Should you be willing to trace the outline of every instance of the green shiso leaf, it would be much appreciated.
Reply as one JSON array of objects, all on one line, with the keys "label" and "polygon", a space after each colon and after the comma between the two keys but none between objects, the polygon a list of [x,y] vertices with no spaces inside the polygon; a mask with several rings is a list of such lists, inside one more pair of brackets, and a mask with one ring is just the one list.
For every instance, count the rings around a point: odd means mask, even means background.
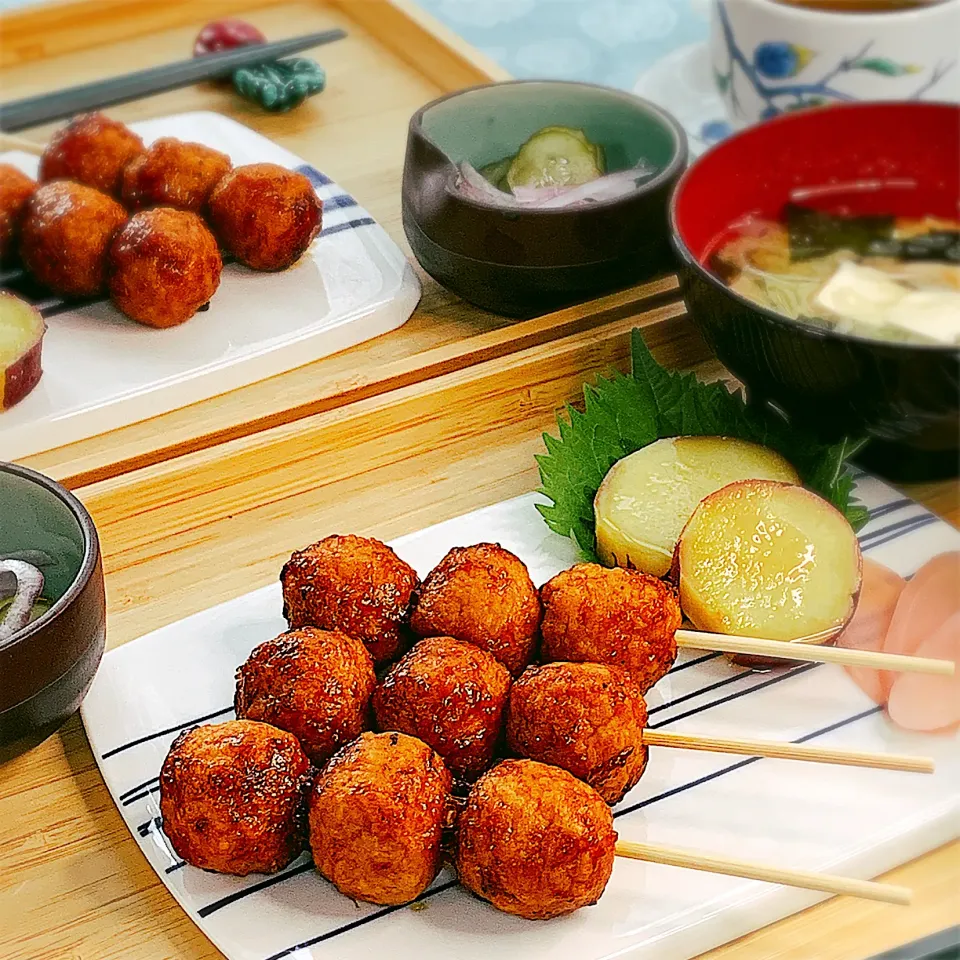
[{"label": "green shiso leaf", "polygon": [[545,454],[537,456],[543,493],[552,503],[537,506],[549,528],[562,536],[572,537],[586,557],[596,559],[596,547],[593,500],[604,477],[617,460],[661,438],[677,436],[729,436],[765,445],[779,452],[795,466],[805,485],[833,503],[846,517],[856,531],[867,521],[867,510],[853,498],[854,481],[846,462],[866,442],[846,440],[832,445],[823,444],[806,431],[795,429],[769,410],[747,406],[739,395],[731,393],[723,383],[701,383],[694,374],[667,370],[655,361],[637,328],[632,333],[632,374],[615,374],[584,386],[584,410],[569,406],[558,417],[559,437],[544,433]]}]

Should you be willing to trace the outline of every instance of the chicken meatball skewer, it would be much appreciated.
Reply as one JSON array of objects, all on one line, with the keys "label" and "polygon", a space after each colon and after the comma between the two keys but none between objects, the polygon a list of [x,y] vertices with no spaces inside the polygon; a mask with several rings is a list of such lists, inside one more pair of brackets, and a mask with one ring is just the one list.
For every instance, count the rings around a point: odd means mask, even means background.
[{"label": "chicken meatball skewer", "polygon": [[504,761],[482,777],[474,786],[458,819],[455,860],[461,885],[502,911],[529,919],[550,919],[597,902],[611,877],[615,856],[671,865],[900,904],[910,903],[911,891],[902,887],[803,871],[784,870],[756,863],[673,848],[618,840],[610,809],[597,792],[564,770],[529,760]]},{"label": "chicken meatball skewer", "polygon": [[830,749],[775,741],[728,739],[666,733],[647,729],[647,708],[637,680],[625,668],[589,663],[553,663],[530,668],[512,685],[506,709],[506,741],[510,753],[560,767],[592,786],[611,805],[617,803],[640,779],[647,768],[649,745],[916,772],[933,773],[933,761],[927,758]]},{"label": "chicken meatball skewer", "polygon": [[490,766],[503,739],[504,715],[512,679],[507,669],[491,654],[467,642],[448,637],[436,637],[419,641],[381,680],[373,697],[373,707],[378,729],[385,731],[395,730],[418,737],[435,750],[456,777],[469,781],[474,780]]},{"label": "chicken meatball skewer", "polygon": [[493,542],[451,549],[427,576],[411,601],[410,628],[420,637],[446,636],[466,641],[490,653],[506,667],[516,678],[534,658],[541,618],[541,606],[537,591],[523,562],[511,552]]},{"label": "chicken meatball skewer", "polygon": [[624,666],[637,677],[645,693],[671,669],[680,647],[760,656],[769,659],[835,663],[898,671],[953,675],[953,662],[842,648],[718,634],[681,629],[682,617],[679,599],[670,585],[657,578],[632,569],[604,567],[593,563],[581,563],[558,574],[541,587],[540,595],[543,606],[541,657],[543,661],[594,662]]},{"label": "chicken meatball skewer", "polygon": [[398,732],[376,734],[367,732],[337,754],[317,777],[310,797],[309,814],[310,842],[314,860],[319,872],[350,898],[381,905],[397,905],[412,902],[430,886],[440,869],[443,833],[452,821],[451,776],[439,756],[422,741]]}]

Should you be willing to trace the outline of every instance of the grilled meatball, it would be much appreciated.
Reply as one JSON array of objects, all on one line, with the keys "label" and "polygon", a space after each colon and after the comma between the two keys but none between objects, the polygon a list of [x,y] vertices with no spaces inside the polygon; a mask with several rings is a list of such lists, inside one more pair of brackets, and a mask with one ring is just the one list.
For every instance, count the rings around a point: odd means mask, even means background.
[{"label": "grilled meatball", "polygon": [[160,773],[160,806],[164,830],[177,854],[193,866],[228,874],[271,873],[282,868],[302,852],[306,845],[306,814],[309,789],[314,772],[294,735],[265,724],[244,719],[194,728],[180,734],[171,747]]},{"label": "grilled meatball", "polygon": [[350,535],[332,535],[293,554],[281,571],[285,616],[292,628],[312,625],[328,630],[340,630],[363,641],[377,665],[390,661],[400,655],[408,644],[407,611],[411,596],[419,581],[415,571],[395,554],[393,550],[378,540]]},{"label": "grilled meatball", "polygon": [[370,727],[370,701],[376,682],[372,660],[362,642],[339,632],[307,627],[285,633],[258,646],[237,672],[235,711],[238,717],[265,722],[294,734],[312,762],[319,768],[342,746]]},{"label": "grilled meatball", "polygon": [[123,169],[136,157],[144,151],[143,141],[126,126],[99,113],[77,115],[71,122],[54,133],[40,159],[39,180],[68,179],[82,183],[114,196],[119,196]]},{"label": "grilled meatball", "polygon": [[517,755],[563,768],[590,785],[611,805],[617,803],[640,779],[648,761],[648,749],[643,743],[643,733],[647,718],[646,704],[636,680],[624,668],[591,663],[553,663],[530,668],[514,683],[507,707],[506,732],[508,749]]},{"label": "grilled meatball", "polygon": [[429,574],[414,599],[410,620],[412,631],[421,636],[448,636],[467,641],[492,653],[516,678],[531,661],[536,643],[541,611],[539,599],[526,567],[516,556],[498,544],[482,543],[472,546],[452,549]]},{"label": "grilled meatball", "polygon": [[379,730],[397,730],[420,738],[438,753],[450,771],[457,777],[473,780],[490,766],[502,732],[503,714],[511,684],[510,674],[492,655],[466,642],[447,637],[423,639],[395,665],[378,685],[372,702]]},{"label": "grilled meatball", "polygon": [[635,570],[620,568],[606,568],[596,564],[579,564],[555,576],[540,589],[544,613],[542,626],[542,661],[595,662],[623,666],[634,675],[644,693],[666,674],[676,658],[675,632],[681,624],[681,611],[675,592],[663,581]]},{"label": "grilled meatball", "polygon": [[37,185],[35,181],[11,164],[0,163],[0,264],[7,263],[14,259],[18,248],[21,225],[26,214],[27,204]]},{"label": "grilled meatball", "polygon": [[38,186],[27,205],[21,236],[21,255],[24,264],[37,280],[58,294],[70,297],[92,297],[104,291],[108,247],[128,217],[124,208],[113,199],[90,187],[67,181],[58,181]]},{"label": "grilled meatball", "polygon": [[299,259],[320,231],[322,206],[311,183],[304,175],[270,163],[258,163],[237,167],[221,179],[212,192],[209,203],[209,217],[215,232],[224,248],[241,263],[255,270],[274,271],[287,268]]},{"label": "grilled meatball", "polygon": [[164,328],[182,324],[210,300],[220,283],[222,260],[215,240],[201,218],[195,214],[163,207],[135,213],[113,241],[109,253],[109,288],[114,304],[130,318],[148,326]]},{"label": "grilled meatball", "polygon": [[203,211],[214,187],[232,168],[231,160],[224,154],[198,143],[186,142],[168,137],[158,139],[143,153],[130,162],[123,171],[122,184],[122,200],[128,207],[135,210],[155,206],[167,206],[198,213]]},{"label": "grilled meatball", "polygon": [[430,885],[440,866],[441,838],[451,812],[450,792],[452,779],[439,756],[421,741],[397,732],[375,734],[367,732],[335,756],[317,778],[310,800],[310,841],[316,866],[342,893],[356,900],[385,905],[403,904],[412,901]]},{"label": "grilled meatball", "polygon": [[612,873],[617,837],[610,808],[593,789],[564,770],[529,760],[507,760],[494,767],[476,782],[458,819],[456,864],[461,884],[500,910],[529,919],[550,919],[597,902]]}]

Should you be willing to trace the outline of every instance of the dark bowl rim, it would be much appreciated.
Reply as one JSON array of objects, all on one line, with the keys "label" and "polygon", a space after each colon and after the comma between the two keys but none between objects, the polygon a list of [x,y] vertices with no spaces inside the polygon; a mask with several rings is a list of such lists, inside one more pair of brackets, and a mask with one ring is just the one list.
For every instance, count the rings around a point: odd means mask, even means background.
[{"label": "dark bowl rim", "polygon": [[457,194],[457,200],[480,210],[507,213],[516,213],[526,216],[548,217],[573,213],[580,214],[611,209],[671,184],[688,164],[689,146],[685,129],[672,114],[655,104],[628,91],[588,82],[542,78],[527,78],[472,85],[443,95],[423,105],[411,116],[408,126],[408,139],[416,132],[441,153],[450,167],[456,171],[457,166],[439,144],[423,130],[422,119],[427,111],[444,102],[475,91],[497,87],[517,86],[532,84],[575,87],[597,90],[616,99],[638,105],[671,132],[674,138],[674,150],[670,160],[658,173],[625,196],[595,202],[572,210],[568,208],[528,209],[505,208],[491,202],[487,203]]},{"label": "dark bowl rim", "polygon": [[[704,159],[754,129],[754,125],[740,130],[709,148],[693,160],[677,181],[668,203],[668,217],[670,240],[675,252],[687,267],[692,267],[698,276],[730,299],[755,313],[772,325],[816,339],[850,342],[881,349],[918,351],[960,355],[960,345],[884,340],[813,325],[786,317],[756,303],[729,288],[698,261],[683,239],[677,223],[676,205],[691,174]],[[838,110],[853,111],[889,106],[904,107],[908,101],[885,100],[830,104],[778,116],[762,122],[764,126],[792,122],[799,116]],[[958,105],[947,101],[918,101],[917,106],[924,107],[934,105],[958,109]]]},{"label": "dark bowl rim", "polygon": [[37,471],[14,463],[0,461],[0,473],[8,473],[29,481],[42,488],[64,504],[78,522],[84,538],[84,554],[79,571],[68,587],[52,606],[39,617],[16,633],[7,641],[0,646],[0,651],[8,651],[13,647],[29,639],[57,619],[85,589],[97,567],[100,555],[98,534],[91,516],[76,496],[57,482]]}]

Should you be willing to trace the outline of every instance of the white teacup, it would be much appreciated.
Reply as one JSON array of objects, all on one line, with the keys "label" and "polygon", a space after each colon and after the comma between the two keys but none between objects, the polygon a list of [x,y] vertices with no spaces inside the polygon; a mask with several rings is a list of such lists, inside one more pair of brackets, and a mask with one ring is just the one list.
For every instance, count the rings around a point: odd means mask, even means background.
[{"label": "white teacup", "polygon": [[899,10],[851,13],[797,6],[772,0],[714,0],[712,9],[711,52],[715,80],[733,127],[741,128],[786,111],[840,101],[893,100],[919,99],[958,102],[960,93],[960,0],[950,0]]}]

